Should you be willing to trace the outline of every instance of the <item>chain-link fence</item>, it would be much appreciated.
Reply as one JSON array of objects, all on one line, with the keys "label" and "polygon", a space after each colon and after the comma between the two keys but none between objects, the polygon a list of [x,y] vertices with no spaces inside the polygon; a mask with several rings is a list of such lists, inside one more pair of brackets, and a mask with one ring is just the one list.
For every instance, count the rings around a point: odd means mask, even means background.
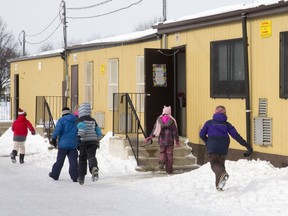
[{"label": "chain-link fence", "polygon": [[10,120],[12,119],[11,104],[11,100],[10,95],[5,94],[1,94],[0,97],[0,119],[1,121],[6,120]]}]

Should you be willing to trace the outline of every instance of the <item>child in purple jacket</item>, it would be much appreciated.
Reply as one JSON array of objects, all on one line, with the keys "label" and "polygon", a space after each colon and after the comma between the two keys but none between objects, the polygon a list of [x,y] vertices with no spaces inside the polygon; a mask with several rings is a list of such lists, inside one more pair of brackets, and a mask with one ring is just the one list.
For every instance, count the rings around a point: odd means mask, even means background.
[{"label": "child in purple jacket", "polygon": [[215,112],[212,119],[208,120],[204,125],[200,132],[200,137],[206,145],[206,149],[211,167],[212,170],[215,174],[216,181],[215,182],[217,190],[222,190],[225,185],[226,181],[228,180],[229,176],[226,171],[225,166],[225,162],[228,152],[230,141],[229,135],[234,139],[241,145],[246,147],[248,151],[243,155],[246,157],[250,156],[253,151],[253,149],[250,144],[247,143],[240,135],[234,127],[234,126],[227,121],[226,109],[223,105],[216,106]]}]

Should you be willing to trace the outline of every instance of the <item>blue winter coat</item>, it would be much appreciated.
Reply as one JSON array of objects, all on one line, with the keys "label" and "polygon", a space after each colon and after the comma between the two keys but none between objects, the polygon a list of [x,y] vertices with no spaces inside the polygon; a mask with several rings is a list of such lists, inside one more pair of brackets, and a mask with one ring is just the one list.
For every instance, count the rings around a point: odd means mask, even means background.
[{"label": "blue winter coat", "polygon": [[65,114],[67,115],[63,115],[57,122],[56,127],[52,135],[52,139],[57,139],[55,138],[59,137],[58,144],[58,148],[61,149],[77,149],[77,128],[76,124],[77,118],[75,115],[71,114]]},{"label": "blue winter coat", "polygon": [[206,145],[206,149],[208,154],[216,154],[227,155],[229,147],[230,141],[229,135],[233,138],[240,144],[243,146],[247,147],[248,146],[247,142],[243,139],[234,127],[233,125],[228,122],[227,121],[227,117],[225,114],[221,113],[217,113],[213,115],[213,119],[209,120],[206,122],[201,130],[199,135]]}]

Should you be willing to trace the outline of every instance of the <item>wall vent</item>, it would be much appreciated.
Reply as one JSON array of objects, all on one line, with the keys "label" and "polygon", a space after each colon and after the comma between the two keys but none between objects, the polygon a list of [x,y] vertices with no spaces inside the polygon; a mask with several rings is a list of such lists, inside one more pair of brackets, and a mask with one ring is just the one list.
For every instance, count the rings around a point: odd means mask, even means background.
[{"label": "wall vent", "polygon": [[95,119],[97,123],[100,128],[105,128],[105,113],[103,112],[95,112]]},{"label": "wall vent", "polygon": [[272,145],[272,118],[256,117],[254,119],[254,143],[257,145]]},{"label": "wall vent", "polygon": [[268,100],[265,98],[259,98],[259,108],[258,115],[261,117],[267,117],[267,108]]}]

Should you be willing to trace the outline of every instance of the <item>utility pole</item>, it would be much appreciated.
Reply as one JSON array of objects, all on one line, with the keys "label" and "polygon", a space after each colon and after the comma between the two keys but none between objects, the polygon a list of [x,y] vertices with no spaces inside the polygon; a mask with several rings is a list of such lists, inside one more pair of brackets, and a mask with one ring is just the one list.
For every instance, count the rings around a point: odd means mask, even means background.
[{"label": "utility pole", "polygon": [[65,65],[65,100],[63,100],[63,106],[67,106],[67,101],[69,94],[68,95],[69,88],[69,84],[68,80],[69,76],[68,71],[68,62],[67,45],[67,31],[66,10],[66,5],[64,0],[62,0],[63,12],[63,29],[64,43],[64,47]]},{"label": "utility pole", "polygon": [[24,57],[26,55],[25,52],[26,52],[25,49],[25,32],[23,29],[22,33],[23,31],[23,43],[22,41],[23,45],[23,49],[22,54]]},{"label": "utility pole", "polygon": [[163,0],[163,22],[167,20],[167,11],[166,4],[166,0]]},{"label": "utility pole", "polygon": [[[163,21],[164,23],[167,19],[167,15],[166,11],[167,13],[166,0],[163,0]],[[163,48],[166,49],[167,49],[167,34],[163,34]]]},{"label": "utility pole", "polygon": [[[22,46],[23,46],[22,51],[22,56],[25,56],[25,32],[26,31],[22,30],[18,37],[18,39],[21,47]],[[20,38],[21,34],[23,34],[22,38],[22,42],[21,43]]]}]

